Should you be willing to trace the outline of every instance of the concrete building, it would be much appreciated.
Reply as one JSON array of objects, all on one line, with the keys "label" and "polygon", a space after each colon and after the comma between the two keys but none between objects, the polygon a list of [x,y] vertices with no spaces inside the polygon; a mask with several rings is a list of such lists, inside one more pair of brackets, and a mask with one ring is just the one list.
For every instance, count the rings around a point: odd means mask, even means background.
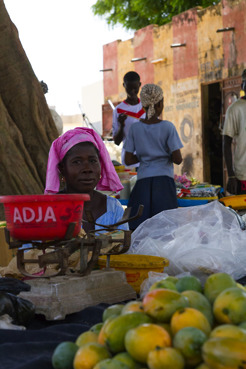
[{"label": "concrete building", "polygon": [[78,127],[88,126],[91,128],[93,127],[101,136],[102,132],[102,111],[101,107],[103,103],[103,80],[101,80],[89,85],[82,87],[81,92],[81,99],[82,103],[80,106],[81,114],[69,115],[61,115],[63,122],[64,127],[63,131],[65,132],[68,130]]},{"label": "concrete building", "polygon": [[80,127],[84,126],[83,119],[81,114],[77,114],[73,115],[61,115],[61,116],[63,123],[63,131],[64,133],[69,130],[72,129],[77,128],[75,127]]},{"label": "concrete building", "polygon": [[82,112],[85,113],[89,120],[91,122],[98,133],[102,134],[102,111],[101,107],[103,103],[104,99],[103,90],[103,79],[92,84],[82,88],[81,94],[82,100]]},{"label": "concrete building", "polygon": [[103,135],[107,136],[110,132],[112,127],[112,110],[107,102],[109,98],[115,105],[125,97],[125,93],[122,83],[123,77],[126,72],[133,70],[140,74],[142,83],[156,83],[163,88],[165,105],[163,118],[172,121],[175,125],[184,145],[182,152],[184,160],[180,167],[175,166],[175,173],[180,174],[185,172],[189,175],[210,183],[224,185],[226,178],[226,172],[222,152],[222,139],[221,132],[227,107],[240,96],[241,73],[246,67],[246,50],[245,46],[246,32],[246,0],[222,0],[219,4],[205,9],[197,7],[173,17],[172,22],[162,26],[151,25],[136,31],[133,38],[125,41],[117,40],[103,46],[104,57],[103,72],[104,102],[102,107],[103,117]]},{"label": "concrete building", "polygon": [[[102,106],[104,101],[103,88],[103,80],[101,80],[87,86],[82,87],[81,92],[81,99],[82,103],[80,107],[81,111],[81,114],[69,115],[61,115],[63,123],[63,132],[73,129],[77,127],[87,127],[95,129],[96,132],[102,135]],[[115,145],[113,141],[106,137],[104,137],[104,141],[109,153],[112,160],[121,161],[121,150],[122,144],[120,147]]]}]

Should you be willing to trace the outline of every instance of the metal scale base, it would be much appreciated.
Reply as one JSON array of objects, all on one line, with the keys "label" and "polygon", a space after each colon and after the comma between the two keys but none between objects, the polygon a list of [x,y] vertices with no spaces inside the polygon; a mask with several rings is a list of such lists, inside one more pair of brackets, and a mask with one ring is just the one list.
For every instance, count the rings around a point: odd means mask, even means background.
[{"label": "metal scale base", "polygon": [[27,292],[22,292],[17,296],[31,301],[36,307],[36,314],[43,314],[47,320],[61,320],[65,319],[66,315],[80,311],[87,307],[94,306],[100,303],[104,303],[113,304],[128,300],[137,299],[136,291],[127,283],[126,277],[124,271],[118,271],[108,268],[103,270],[98,270],[92,271],[89,275],[81,277],[79,276],[67,276],[65,275],[48,278],[38,278],[24,281],[31,286],[31,290]]},{"label": "metal scale base", "polygon": [[[102,234],[96,237],[95,233],[116,231],[118,226],[138,217],[142,215],[143,207],[141,204],[135,217],[129,218],[130,208],[126,209],[122,218],[119,222],[112,225],[107,226],[96,223],[88,211],[87,216],[88,221],[103,228],[99,230],[91,231],[86,238],[71,238],[75,226],[71,222],[68,228],[65,239],[56,244],[54,251],[38,257],[38,260],[32,259],[26,260],[24,257],[24,249],[19,249],[17,255],[17,265],[22,274],[32,278],[24,281],[31,286],[31,290],[27,292],[21,292],[18,296],[30,301],[35,305],[35,313],[44,315],[47,320],[61,320],[65,319],[66,315],[80,311],[88,307],[103,303],[113,304],[128,300],[132,300],[137,298],[136,292],[127,282],[125,272],[113,270],[110,266],[110,255],[125,253],[130,248],[131,231],[123,230],[124,238],[116,239],[108,235]],[[50,264],[59,264],[60,271],[52,276],[34,278],[34,276],[29,274],[25,269],[26,263],[38,263],[40,268],[45,268]],[[80,274],[66,274],[68,267],[68,257],[78,250],[80,250]],[[102,270],[93,270],[101,251],[114,243],[118,244],[118,250],[112,249],[106,253],[107,257],[107,267]],[[11,242],[9,232],[6,230],[6,239],[11,248],[21,247],[21,241]],[[50,243],[44,243],[34,242],[35,247],[45,251]],[[90,260],[88,263],[88,252],[93,252]],[[50,241],[53,246],[55,241]]]}]

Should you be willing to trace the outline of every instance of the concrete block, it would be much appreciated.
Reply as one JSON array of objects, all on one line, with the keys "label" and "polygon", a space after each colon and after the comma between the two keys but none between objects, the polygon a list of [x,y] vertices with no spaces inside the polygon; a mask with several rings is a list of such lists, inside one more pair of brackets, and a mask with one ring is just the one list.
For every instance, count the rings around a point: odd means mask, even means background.
[{"label": "concrete block", "polygon": [[24,281],[31,285],[31,290],[27,292],[22,292],[17,296],[30,301],[36,306],[36,314],[43,314],[47,320],[60,320],[65,319],[66,315],[80,311],[87,307],[96,305],[100,303],[105,303],[112,304],[137,298],[136,292],[127,282],[124,271],[116,271],[114,269],[100,270],[93,271],[89,276],[59,276],[48,278],[38,278]]}]

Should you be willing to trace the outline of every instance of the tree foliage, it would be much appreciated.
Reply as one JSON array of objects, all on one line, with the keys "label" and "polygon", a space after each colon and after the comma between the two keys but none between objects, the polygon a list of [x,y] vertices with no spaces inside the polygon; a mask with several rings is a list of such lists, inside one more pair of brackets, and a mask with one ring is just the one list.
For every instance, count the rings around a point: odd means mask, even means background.
[{"label": "tree foliage", "polygon": [[192,8],[199,6],[204,8],[219,3],[220,0],[143,0],[99,0],[92,6],[93,14],[105,17],[108,24],[114,26],[117,24],[121,24],[125,29],[132,30],[137,30],[151,24],[163,25],[171,21],[173,16]]}]

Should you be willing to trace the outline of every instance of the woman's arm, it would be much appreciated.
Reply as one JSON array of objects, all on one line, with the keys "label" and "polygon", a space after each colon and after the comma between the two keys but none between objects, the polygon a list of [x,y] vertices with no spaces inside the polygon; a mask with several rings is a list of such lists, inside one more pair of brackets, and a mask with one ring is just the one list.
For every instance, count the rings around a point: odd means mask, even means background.
[{"label": "woman's arm", "polygon": [[125,152],[125,163],[126,165],[130,165],[134,164],[139,163],[139,161],[136,155],[132,153],[128,152]]},{"label": "woman's arm", "polygon": [[124,135],[124,133],[125,121],[127,117],[125,114],[120,114],[118,118],[119,128],[117,132],[113,137],[114,143],[117,145],[121,145],[119,144],[123,141]]},{"label": "woman's arm", "polygon": [[172,162],[178,165],[182,163],[183,160],[182,157],[180,149],[173,151],[171,155],[171,158]]},{"label": "woman's arm", "polygon": [[232,138],[226,135],[224,135],[223,138],[223,152],[227,169],[229,178],[230,177],[235,175],[233,168],[232,153]]}]

